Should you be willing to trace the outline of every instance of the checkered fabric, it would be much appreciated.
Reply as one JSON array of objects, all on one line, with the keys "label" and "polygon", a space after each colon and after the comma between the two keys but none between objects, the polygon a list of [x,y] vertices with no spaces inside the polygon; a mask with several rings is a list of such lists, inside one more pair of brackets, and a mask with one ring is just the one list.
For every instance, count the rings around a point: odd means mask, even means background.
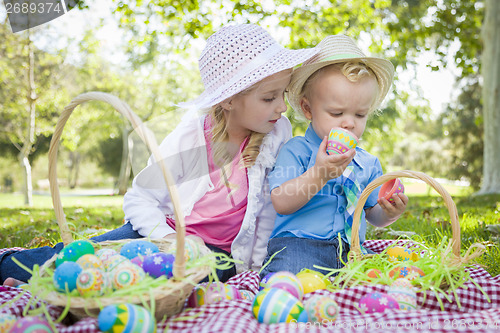
[{"label": "checkered fabric", "polygon": [[[368,292],[388,292],[388,286],[380,285],[353,287],[333,293],[325,290],[313,292],[333,297],[341,308],[336,322],[330,324],[308,323],[289,324],[285,323],[268,325],[258,323],[251,312],[252,302],[248,300],[225,301],[192,309],[186,309],[181,313],[157,324],[158,332],[229,332],[234,333],[247,332],[251,333],[258,332],[266,333],[283,332],[407,332],[415,333],[428,332],[498,332],[500,328],[500,276],[493,277],[486,271],[478,266],[469,270],[475,283],[470,282],[456,291],[461,307],[460,309],[455,302],[448,302],[442,295],[438,296],[444,304],[444,312],[440,308],[437,295],[417,293],[418,309],[413,311],[392,310],[384,313],[360,314],[356,308],[360,298]],[[0,287],[0,313],[9,313],[21,318],[23,310],[30,300],[31,295],[28,291],[21,295],[24,290],[8,287]],[[98,333],[97,320],[93,318],[85,318],[72,324],[56,324],[60,333]],[[257,272],[244,272],[226,282],[239,288],[257,294],[259,280]],[[380,252],[397,241],[391,240],[367,240],[364,245],[375,252]],[[60,308],[48,306],[50,317],[55,320],[61,312]],[[36,309],[41,304],[39,301],[30,303],[31,308]],[[488,301],[479,289],[478,285],[488,296]],[[304,300],[308,299],[312,294],[306,294]],[[402,240],[397,243],[405,244]]]}]

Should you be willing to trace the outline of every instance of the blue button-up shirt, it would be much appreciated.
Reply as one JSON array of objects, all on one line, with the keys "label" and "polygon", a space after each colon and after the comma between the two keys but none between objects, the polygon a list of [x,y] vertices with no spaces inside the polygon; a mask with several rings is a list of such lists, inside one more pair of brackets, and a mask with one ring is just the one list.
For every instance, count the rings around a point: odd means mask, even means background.
[{"label": "blue button-up shirt", "polygon": [[[347,204],[341,181],[342,177],[329,180],[325,186],[304,206],[292,214],[286,215],[277,214],[273,231],[270,237],[295,237],[319,239],[325,240],[338,237],[339,232],[344,240],[346,240],[344,231],[345,211]],[[278,155],[275,166],[269,175],[270,191],[282,184],[301,175],[315,164],[317,153],[322,140],[315,132],[310,124],[304,137],[300,136],[292,138],[283,146]],[[355,156],[350,165],[354,165],[354,173],[362,191],[370,182],[383,174],[379,159],[357,146]],[[377,205],[378,188],[369,195],[364,207],[365,209]],[[360,243],[365,241],[366,225],[363,212],[360,228]]]}]

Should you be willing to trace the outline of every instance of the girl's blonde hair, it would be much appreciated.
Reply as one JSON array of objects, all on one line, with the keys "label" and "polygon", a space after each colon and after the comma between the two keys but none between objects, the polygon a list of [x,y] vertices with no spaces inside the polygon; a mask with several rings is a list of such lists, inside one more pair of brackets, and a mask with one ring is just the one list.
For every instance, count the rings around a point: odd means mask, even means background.
[{"label": "girl's blonde hair", "polygon": [[[377,77],[371,68],[370,68],[365,64],[361,62],[345,62],[343,63],[337,63],[325,66],[319,69],[311,75],[309,77],[304,83],[300,93],[299,100],[303,98],[303,97],[310,98],[311,88],[315,81],[317,81],[321,74],[328,71],[337,71],[342,73],[349,81],[353,82],[357,82],[364,78],[369,77],[374,78],[378,82]],[[378,99],[378,95],[380,94],[379,86],[377,83],[377,90],[375,98],[373,103],[370,107],[370,112],[374,111],[377,107],[379,106],[375,104]]]}]

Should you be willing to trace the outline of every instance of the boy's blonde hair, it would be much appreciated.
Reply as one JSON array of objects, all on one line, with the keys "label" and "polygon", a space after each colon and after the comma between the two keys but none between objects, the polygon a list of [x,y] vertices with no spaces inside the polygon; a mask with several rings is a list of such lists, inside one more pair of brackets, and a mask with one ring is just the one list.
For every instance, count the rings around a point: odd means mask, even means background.
[{"label": "boy's blonde hair", "polygon": [[[370,112],[374,111],[379,106],[376,105],[380,92],[377,77],[373,71],[365,64],[361,62],[346,62],[342,63],[336,63],[320,68],[307,78],[303,85],[299,95],[299,101],[304,97],[310,100],[311,88],[316,81],[326,72],[336,71],[341,73],[351,82],[357,82],[366,78],[373,78],[377,83],[377,92],[369,111]],[[305,119],[302,111],[301,117]]]}]

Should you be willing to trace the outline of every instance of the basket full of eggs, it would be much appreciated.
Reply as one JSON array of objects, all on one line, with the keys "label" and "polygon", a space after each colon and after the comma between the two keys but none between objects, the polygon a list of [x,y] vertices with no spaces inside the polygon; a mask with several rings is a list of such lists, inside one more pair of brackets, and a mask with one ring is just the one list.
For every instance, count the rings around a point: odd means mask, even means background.
[{"label": "basket full of eggs", "polygon": [[[163,162],[157,143],[152,133],[132,111],[128,105],[113,95],[99,92],[89,92],[78,96],[65,107],[55,128],[49,151],[49,176],[52,199],[61,237],[65,246],[61,252],[48,261],[34,273],[30,283],[32,290],[42,299],[53,305],[69,308],[69,312],[78,317],[92,316],[97,317],[103,308],[112,304],[129,303],[145,306],[158,320],[179,313],[183,307],[194,286],[209,274],[210,250],[204,245],[185,237],[185,224],[176,187],[169,171]],[[155,162],[160,168],[171,198],[175,213],[176,239],[129,239],[96,243],[85,240],[74,240],[65,218],[61,202],[57,178],[57,152],[63,129],[70,115],[77,106],[91,100],[102,101],[109,104],[131,122],[135,130],[151,152]]]}]

